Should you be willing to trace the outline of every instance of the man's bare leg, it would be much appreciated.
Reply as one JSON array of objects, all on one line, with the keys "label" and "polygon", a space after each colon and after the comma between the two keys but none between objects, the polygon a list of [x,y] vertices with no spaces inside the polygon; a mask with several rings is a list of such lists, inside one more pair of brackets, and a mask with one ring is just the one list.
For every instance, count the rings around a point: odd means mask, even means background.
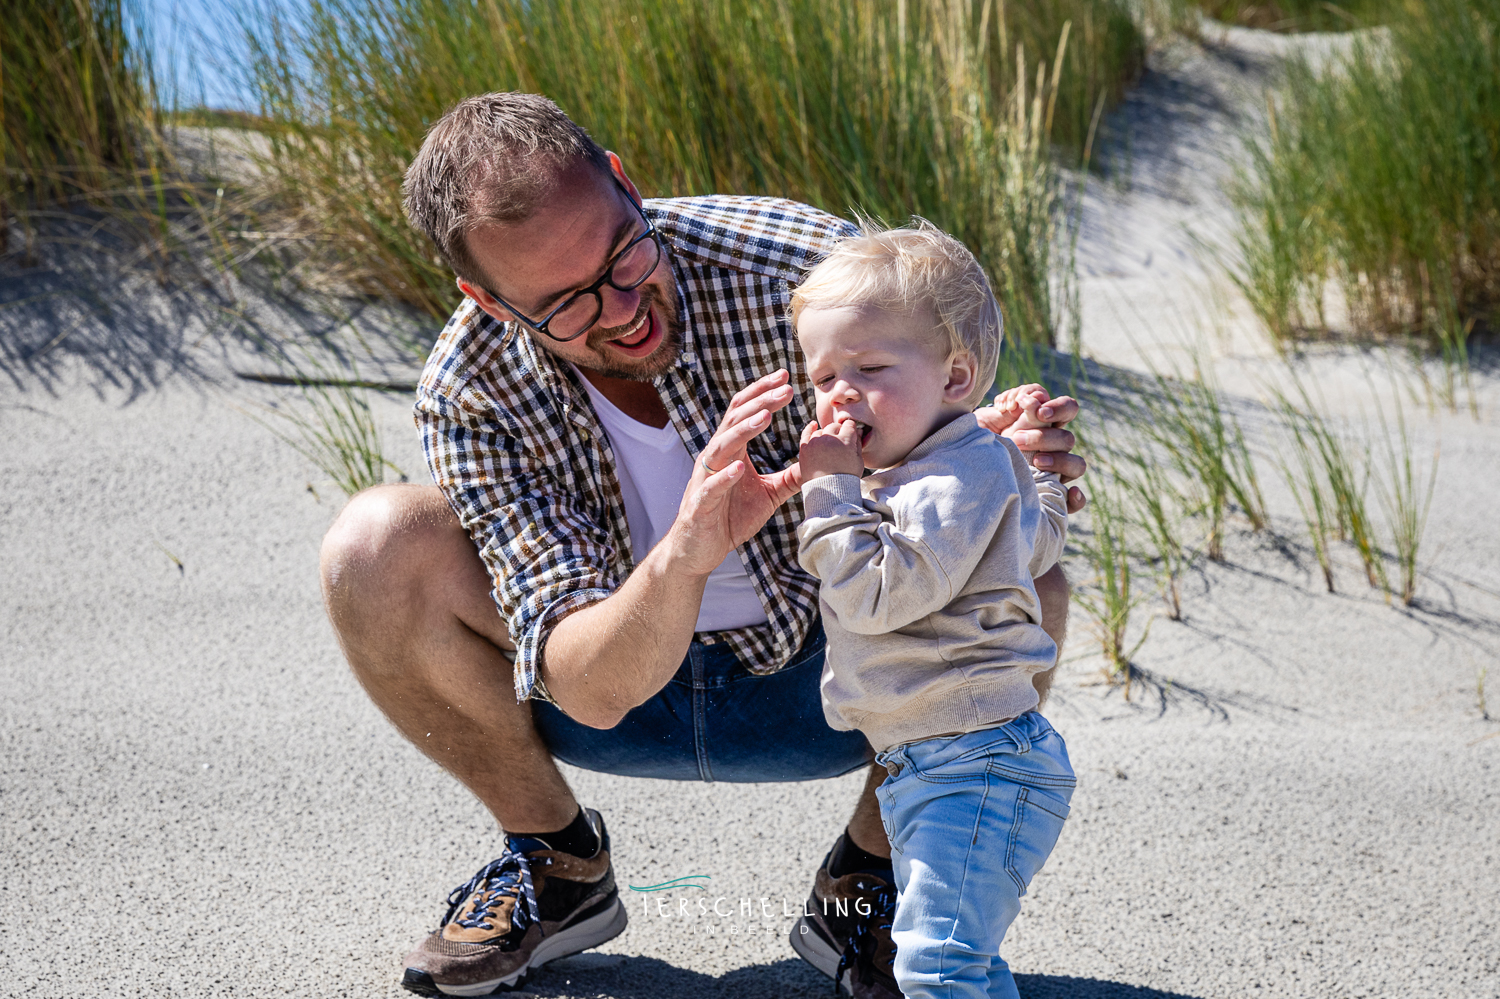
[{"label": "man's bare leg", "polygon": [[542,832],[564,828],[577,815],[578,805],[534,727],[529,705],[515,702],[512,667],[500,650],[514,647],[490,595],[491,581],[473,545],[436,486],[409,485],[380,486],[355,495],[325,536],[321,556],[323,588],[328,613],[354,675],[389,720],[425,754],[452,773],[485,804],[505,831]]},{"label": "man's bare leg", "polygon": [[880,815],[876,790],[888,775],[886,769],[878,764],[871,764],[866,782],[847,827],[848,835],[856,846],[876,856],[887,858],[891,857],[891,850]]},{"label": "man's bare leg", "polygon": [[[876,856],[890,857],[890,848],[879,813],[879,806],[875,791],[888,774],[880,765],[872,765],[866,783],[848,825],[848,833],[855,845]],[[1034,581],[1043,613],[1042,627],[1061,650],[1066,636],[1069,601],[1069,586],[1061,564],[1057,564]],[[1040,699],[1039,708],[1046,702],[1056,670],[1055,666],[1046,672],[1034,674],[1033,683]]]},{"label": "man's bare leg", "polygon": [[[1042,607],[1042,628],[1054,641],[1057,647],[1059,660],[1065,642],[1068,622],[1070,588],[1061,563],[1057,564],[1033,581]],[[1038,710],[1045,706],[1057,669],[1055,664],[1051,669],[1033,675],[1033,684],[1039,696]]]}]

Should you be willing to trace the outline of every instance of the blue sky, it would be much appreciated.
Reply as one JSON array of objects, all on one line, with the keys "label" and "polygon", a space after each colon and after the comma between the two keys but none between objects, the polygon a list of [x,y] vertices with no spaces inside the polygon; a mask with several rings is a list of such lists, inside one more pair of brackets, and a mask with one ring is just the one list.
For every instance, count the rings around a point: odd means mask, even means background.
[{"label": "blue sky", "polygon": [[207,106],[217,108],[254,110],[254,96],[236,80],[236,69],[246,62],[246,51],[237,27],[223,0],[139,0],[150,35],[159,75],[168,92],[163,94],[164,101],[170,103],[174,89],[178,107]]}]

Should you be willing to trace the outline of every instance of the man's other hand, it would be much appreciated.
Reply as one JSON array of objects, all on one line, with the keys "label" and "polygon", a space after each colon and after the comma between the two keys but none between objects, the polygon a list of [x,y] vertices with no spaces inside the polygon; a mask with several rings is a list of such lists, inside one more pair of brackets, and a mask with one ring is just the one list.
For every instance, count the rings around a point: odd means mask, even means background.
[{"label": "man's other hand", "polygon": [[737,546],[755,535],[777,509],[800,488],[797,465],[764,475],[749,462],[747,443],[771,425],[771,415],[790,403],[794,395],[786,369],[778,369],[734,395],[714,435],[699,457],[674,523],[664,543],[672,544],[672,560],[689,573],[707,576]]},{"label": "man's other hand", "polygon": [[[1010,438],[1034,466],[1044,471],[1056,472],[1062,482],[1066,483],[1085,475],[1087,465],[1085,458],[1071,453],[1077,438],[1064,427],[1078,415],[1079,405],[1073,398],[1065,396],[1053,398],[1043,386],[1034,383],[1013,388],[999,394],[991,405],[977,409],[974,414],[980,426]],[[1071,515],[1086,507],[1087,498],[1076,486],[1067,489],[1067,508]]]}]

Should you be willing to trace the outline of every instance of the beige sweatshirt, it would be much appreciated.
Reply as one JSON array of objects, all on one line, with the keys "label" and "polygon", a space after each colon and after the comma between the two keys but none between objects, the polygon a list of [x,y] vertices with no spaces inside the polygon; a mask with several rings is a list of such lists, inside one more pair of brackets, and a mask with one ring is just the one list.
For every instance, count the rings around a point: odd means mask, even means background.
[{"label": "beige sweatshirt", "polygon": [[971,414],[955,419],[920,443],[901,465],[860,478],[849,474],[821,476],[803,485],[806,517],[799,529],[799,562],[821,580],[820,603],[828,644],[821,686],[826,720],[836,730],[861,730],[878,752],[906,742],[1003,725],[1038,705],[1031,675],[1053,666],[1057,648],[1040,626],[1041,613],[1032,578],[1059,560],[1066,535],[1065,490],[1055,474],[1034,472],[1012,442],[983,429]]}]

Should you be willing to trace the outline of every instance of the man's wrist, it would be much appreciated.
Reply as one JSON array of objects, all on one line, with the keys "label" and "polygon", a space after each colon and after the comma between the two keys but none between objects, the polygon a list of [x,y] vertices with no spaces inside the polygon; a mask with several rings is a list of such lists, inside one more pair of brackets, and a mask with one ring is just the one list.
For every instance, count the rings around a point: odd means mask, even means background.
[{"label": "man's wrist", "polygon": [[688,580],[706,580],[708,576],[724,559],[722,555],[710,567],[702,568],[701,542],[688,536],[674,523],[662,540],[642,561],[636,571],[646,570],[653,573]]}]

